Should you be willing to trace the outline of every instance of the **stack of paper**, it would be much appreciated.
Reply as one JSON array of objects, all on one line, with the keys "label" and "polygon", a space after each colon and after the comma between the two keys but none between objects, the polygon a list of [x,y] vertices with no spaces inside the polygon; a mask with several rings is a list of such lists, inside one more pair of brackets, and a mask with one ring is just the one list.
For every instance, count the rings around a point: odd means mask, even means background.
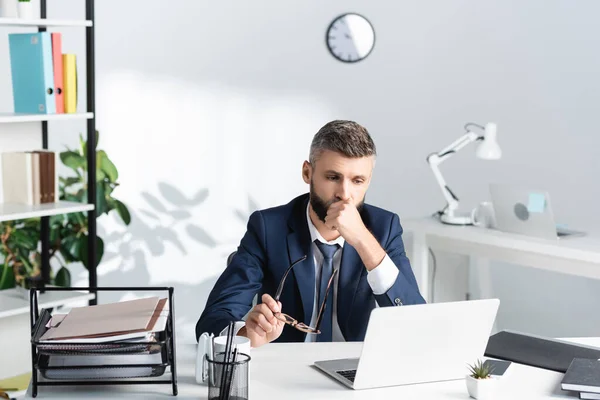
[{"label": "stack of paper", "polygon": [[48,325],[49,329],[40,337],[40,342],[49,343],[103,343],[136,339],[144,340],[152,337],[154,333],[164,331],[166,326],[169,308],[166,298],[151,297],[142,299],[121,302],[102,305],[74,308],[66,315],[54,315]]}]

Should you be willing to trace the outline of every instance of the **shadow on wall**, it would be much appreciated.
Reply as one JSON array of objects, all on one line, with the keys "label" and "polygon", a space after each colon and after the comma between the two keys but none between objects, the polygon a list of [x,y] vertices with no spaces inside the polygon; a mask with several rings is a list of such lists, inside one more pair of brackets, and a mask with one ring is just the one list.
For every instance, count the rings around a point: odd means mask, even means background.
[{"label": "shadow on wall", "polygon": [[[206,202],[210,192],[207,188],[200,189],[193,197],[187,197],[175,187],[165,182],[159,182],[157,195],[145,191],[141,195],[147,206],[134,209],[130,207],[132,222],[127,229],[108,233],[102,225],[98,227],[98,232],[104,239],[106,248],[103,260],[98,272],[100,286],[171,286],[175,287],[176,322],[177,336],[180,341],[191,343],[195,340],[195,325],[205,305],[209,294],[220,274],[225,267],[227,256],[238,247],[230,242],[222,243],[196,221],[193,213]],[[181,271],[178,265],[159,265],[161,277],[150,267],[153,259],[167,260],[173,258],[196,256],[197,251],[191,251],[190,244],[200,246],[213,253],[220,268],[218,274],[210,271]],[[100,302],[105,303],[142,297],[157,294],[152,292],[109,292],[101,294]],[[248,212],[237,209],[233,211],[238,220],[246,226],[250,213],[258,209],[256,202],[248,197]],[[196,264],[187,260],[186,264],[201,265],[201,260]]]}]

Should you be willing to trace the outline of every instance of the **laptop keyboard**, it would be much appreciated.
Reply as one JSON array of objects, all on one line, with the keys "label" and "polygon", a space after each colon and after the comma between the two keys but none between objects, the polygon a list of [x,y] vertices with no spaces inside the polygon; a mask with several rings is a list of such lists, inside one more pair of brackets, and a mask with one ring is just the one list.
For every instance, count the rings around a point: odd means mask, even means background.
[{"label": "laptop keyboard", "polygon": [[336,371],[336,373],[349,380],[352,382],[354,382],[356,373],[356,370],[339,370],[341,371]]}]

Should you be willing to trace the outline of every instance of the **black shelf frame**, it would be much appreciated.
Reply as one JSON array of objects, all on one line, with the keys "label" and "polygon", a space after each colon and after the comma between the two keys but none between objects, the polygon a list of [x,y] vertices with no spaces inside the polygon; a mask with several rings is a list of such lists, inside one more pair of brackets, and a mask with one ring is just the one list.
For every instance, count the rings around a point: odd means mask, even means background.
[{"label": "black shelf frame", "polygon": [[[94,0],[85,0],[85,18],[93,23],[86,28],[86,77],[87,99],[87,112],[93,113],[93,117],[87,120],[87,155],[88,175],[87,179],[88,187],[88,203],[95,207],[87,213],[88,223],[88,281],[90,290],[95,295],[93,299],[89,300],[89,305],[96,305],[98,301],[96,287],[98,286],[96,265],[97,253],[97,243],[96,198],[97,194],[96,181],[96,159],[95,155],[96,141],[95,68],[95,23]],[[50,217],[45,216],[41,218],[41,271],[42,279],[44,286],[50,282]],[[41,124],[42,132],[42,149],[48,149],[48,122],[43,120]],[[40,0],[40,17],[43,19],[47,18],[47,0]],[[42,32],[46,31],[47,27],[39,27],[37,31]]]}]

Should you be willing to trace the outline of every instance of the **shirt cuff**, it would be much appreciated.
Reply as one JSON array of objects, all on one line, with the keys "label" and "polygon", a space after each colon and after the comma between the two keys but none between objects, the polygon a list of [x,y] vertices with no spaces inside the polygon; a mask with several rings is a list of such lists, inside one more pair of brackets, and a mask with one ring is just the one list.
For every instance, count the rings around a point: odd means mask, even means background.
[{"label": "shirt cuff", "polygon": [[372,290],[375,295],[382,295],[392,288],[399,274],[399,270],[387,254],[386,255],[380,264],[369,272],[368,271],[367,280]]},{"label": "shirt cuff", "polygon": [[[239,330],[245,326],[245,321],[236,321],[234,325],[234,336],[238,334]],[[229,327],[228,326],[221,331],[219,336],[227,336]]]}]

